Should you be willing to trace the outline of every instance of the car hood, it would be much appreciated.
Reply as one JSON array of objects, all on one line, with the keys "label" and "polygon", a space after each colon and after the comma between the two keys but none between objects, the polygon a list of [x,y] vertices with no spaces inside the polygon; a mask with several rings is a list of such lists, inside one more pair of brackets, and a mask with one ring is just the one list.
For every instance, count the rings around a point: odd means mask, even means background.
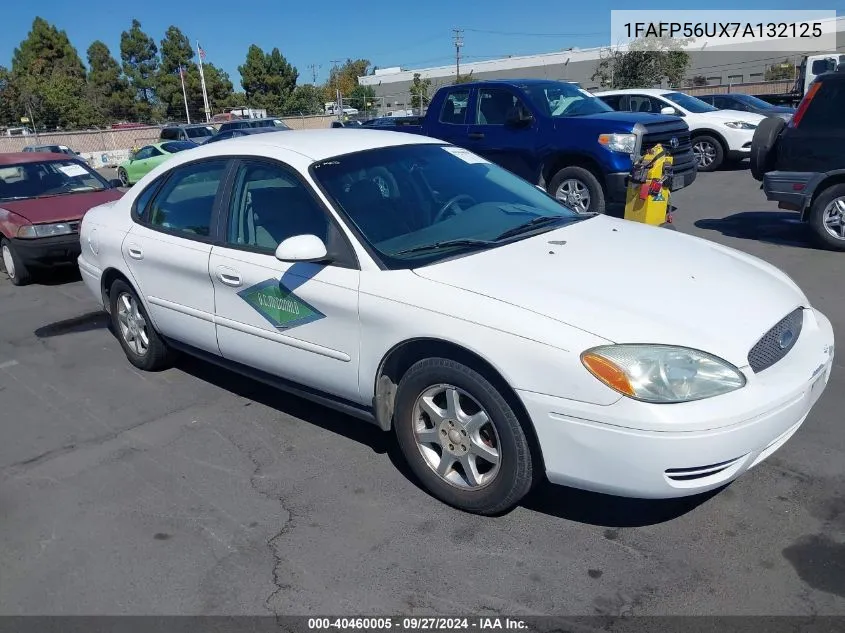
[{"label": "car hood", "polygon": [[[798,306],[808,305],[805,296],[786,274],[761,260],[702,239],[638,223],[600,216],[504,246],[414,270],[420,277],[504,302],[618,343],[658,343],[685,346],[715,354],[739,367],[747,365],[747,353],[765,332]],[[479,308],[479,321],[495,319],[495,308]]]},{"label": "car hood", "polygon": [[760,124],[758,123],[767,117],[760,114],[735,110],[726,109],[713,112],[707,112],[696,115],[706,117],[711,120],[721,122],[742,121],[754,124]]},{"label": "car hood", "polygon": [[101,204],[119,199],[124,193],[117,189],[107,189],[102,191],[78,193],[49,197],[10,201],[0,201],[0,207],[26,219],[31,223],[47,223],[78,220],[90,209]]}]

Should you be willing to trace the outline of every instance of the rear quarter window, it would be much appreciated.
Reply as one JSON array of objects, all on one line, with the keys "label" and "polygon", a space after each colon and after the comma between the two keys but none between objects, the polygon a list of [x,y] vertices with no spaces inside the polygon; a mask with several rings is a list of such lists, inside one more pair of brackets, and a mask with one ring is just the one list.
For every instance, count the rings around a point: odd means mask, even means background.
[{"label": "rear quarter window", "polygon": [[841,130],[845,129],[845,86],[845,81],[838,80],[823,82],[821,87],[811,101],[799,125],[799,129],[832,130]]}]

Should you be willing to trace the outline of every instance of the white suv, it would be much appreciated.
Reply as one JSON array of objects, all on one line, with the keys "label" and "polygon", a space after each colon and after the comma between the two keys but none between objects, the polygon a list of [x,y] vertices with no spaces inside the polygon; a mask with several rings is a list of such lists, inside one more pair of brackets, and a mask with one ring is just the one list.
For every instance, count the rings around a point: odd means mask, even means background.
[{"label": "white suv", "polygon": [[738,160],[749,157],[753,134],[757,126],[765,117],[759,114],[732,110],[719,110],[699,99],[681,92],[661,89],[628,89],[594,93],[616,111],[646,112],[678,115],[683,118],[691,131],[693,150],[698,160],[698,171],[714,171],[722,165],[725,159]]}]

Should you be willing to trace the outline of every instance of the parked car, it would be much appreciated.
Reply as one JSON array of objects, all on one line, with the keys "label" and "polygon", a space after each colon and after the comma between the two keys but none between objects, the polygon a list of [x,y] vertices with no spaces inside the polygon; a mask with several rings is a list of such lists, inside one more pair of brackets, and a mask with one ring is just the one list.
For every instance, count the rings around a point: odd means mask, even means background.
[{"label": "parked car", "polygon": [[422,122],[422,117],[410,116],[386,116],[368,120],[362,123],[362,127],[379,129],[384,128],[398,128],[404,125],[420,125]]},{"label": "parked car", "polygon": [[233,129],[242,129],[264,127],[272,127],[280,129],[291,129],[286,123],[279,118],[269,117],[270,118],[252,119],[237,119],[225,122],[220,125],[218,132],[224,132]]},{"label": "parked car", "polygon": [[766,117],[771,116],[778,116],[787,121],[791,118],[796,109],[788,106],[780,106],[774,105],[755,96],[738,93],[725,93],[727,94],[704,95],[696,97],[720,110],[730,110],[755,113]]},{"label": "parked car", "polygon": [[[544,474],[555,483],[633,497],[681,497],[721,487],[775,452],[799,427],[826,386],[833,360],[833,328],[788,276],[766,262],[705,240],[601,215],[576,214],[528,182],[469,151],[431,138],[388,131],[326,129],[239,139],[237,153],[214,143],[178,156],[150,174],[114,206],[92,210],[82,222],[82,243],[97,237],[98,249],[85,248],[78,262],[86,286],[107,311],[129,362],[143,370],[162,369],[172,361],[172,350],[182,350],[393,430],[412,471],[435,497],[468,511],[491,515],[512,508]],[[661,273],[660,284],[631,283],[630,264]]]},{"label": "parked car", "polygon": [[270,133],[285,130],[283,129],[272,127],[259,127],[255,128],[231,129],[217,133],[205,142],[208,143],[212,143],[243,136],[249,136],[257,134]]},{"label": "parked car", "polygon": [[698,170],[705,172],[713,171],[721,167],[726,160],[741,160],[749,157],[753,133],[757,126],[765,117],[757,113],[728,110],[719,110],[697,98],[673,90],[653,89],[629,89],[599,92],[595,94],[615,110],[635,112],[668,114],[682,117],[687,124],[691,133],[693,151],[698,162]]},{"label": "parked car", "polygon": [[330,127],[333,128],[359,128],[362,126],[362,122],[359,120],[350,120],[342,121],[336,120],[332,121]]},{"label": "parked car", "polygon": [[121,163],[118,168],[118,178],[124,186],[129,186],[135,183],[150,171],[177,153],[198,147],[195,143],[187,141],[168,141],[145,146],[130,154],[129,158]]},{"label": "parked car", "polygon": [[181,125],[168,126],[163,128],[160,133],[160,141],[173,140],[188,141],[197,144],[202,144],[214,135],[217,132],[213,126],[205,124],[197,124]]},{"label": "parked car", "polygon": [[36,145],[34,146],[25,146],[22,151],[25,152],[51,153],[64,154],[77,158],[89,165],[89,161],[82,157],[79,152],[75,151],[64,145]]},{"label": "parked car", "polygon": [[122,194],[116,181],[108,182],[81,160],[62,153],[21,152],[0,154],[0,246],[3,268],[14,285],[28,284],[35,272],[57,264],[73,263],[81,253],[78,232],[81,219],[90,208],[119,199]]},{"label": "parked car", "polygon": [[819,75],[811,85],[794,115],[788,123],[777,117],[770,117],[762,122],[755,133],[752,146],[751,170],[754,177],[763,182],[763,189],[768,200],[779,201],[779,207],[799,212],[802,221],[808,222],[820,244],[832,250],[845,251],[845,116],[845,63],[838,71]]},{"label": "parked car", "polygon": [[419,125],[403,123],[391,129],[431,136],[466,148],[543,187],[547,192],[577,211],[604,213],[607,203],[625,203],[627,183],[635,159],[658,143],[664,144],[674,157],[674,175],[669,187],[674,191],[690,184],[696,179],[696,164],[686,123],[675,116],[617,113],[600,99],[571,83],[536,79],[473,82],[438,89]]}]

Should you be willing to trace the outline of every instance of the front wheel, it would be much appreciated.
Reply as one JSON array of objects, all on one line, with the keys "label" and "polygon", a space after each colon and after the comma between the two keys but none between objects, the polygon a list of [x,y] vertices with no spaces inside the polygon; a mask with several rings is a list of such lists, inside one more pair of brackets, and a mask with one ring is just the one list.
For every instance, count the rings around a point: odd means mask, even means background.
[{"label": "front wheel", "polygon": [[9,240],[3,237],[0,241],[0,254],[2,254],[2,262],[4,270],[12,283],[17,286],[22,286],[28,284],[32,278],[30,270],[20,258]]},{"label": "front wheel", "polygon": [[698,171],[703,172],[711,172],[721,167],[724,161],[725,152],[721,142],[712,136],[703,135],[693,138],[693,152],[698,164]]},{"label": "front wheel", "polygon": [[558,171],[552,178],[548,187],[548,193],[569,208],[579,213],[597,213],[601,214],[605,212],[605,197],[601,184],[594,174],[585,168],[574,166],[568,166]]},{"label": "front wheel", "polygon": [[839,251],[845,251],[845,184],[836,184],[821,192],[813,203],[810,211],[809,222],[812,229],[821,245],[829,249]]},{"label": "front wheel", "polygon": [[126,170],[122,168],[118,168],[118,177],[121,182],[123,187],[129,187],[130,184]]},{"label": "front wheel", "polygon": [[394,417],[394,426],[400,447],[412,471],[428,490],[441,501],[463,510],[484,515],[498,514],[513,508],[532,487],[534,470],[530,448],[524,431],[516,415],[500,392],[483,375],[460,363],[440,357],[418,361],[403,376],[398,387]]}]

